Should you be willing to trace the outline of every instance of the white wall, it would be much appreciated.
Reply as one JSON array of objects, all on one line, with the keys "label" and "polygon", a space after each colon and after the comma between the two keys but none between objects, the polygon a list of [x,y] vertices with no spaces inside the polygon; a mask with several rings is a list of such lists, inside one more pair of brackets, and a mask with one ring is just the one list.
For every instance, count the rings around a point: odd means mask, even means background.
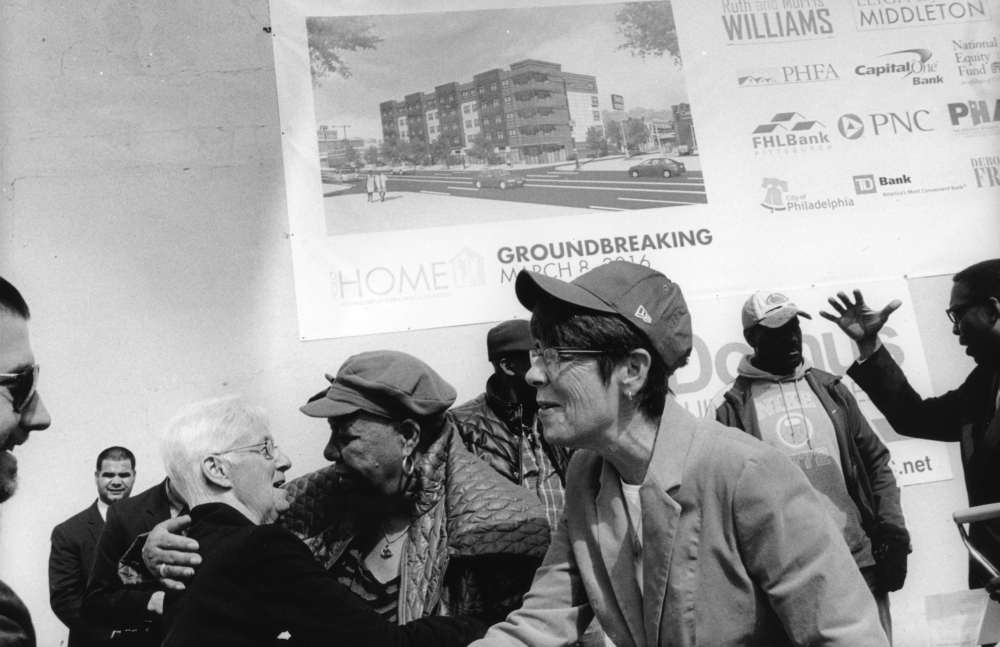
[{"label": "white wall", "polygon": [[[67,633],[48,608],[46,570],[51,528],[93,501],[92,462],[101,448],[124,443],[138,455],[137,493],[162,479],[155,439],[161,423],[183,403],[237,391],[273,411],[277,436],[293,461],[293,477],[324,464],[325,424],[302,416],[297,409],[350,354],[374,348],[396,348],[425,358],[458,388],[460,401],[478,394],[489,371],[484,348],[486,325],[307,343],[298,342],[285,206],[272,53],[266,0],[175,1],[163,3],[87,0],[72,2],[0,3],[0,272],[21,288],[34,312],[31,328],[35,353],[42,367],[41,390],[55,422],[17,451],[21,467],[20,493],[0,510],[0,577],[15,588],[32,611],[41,645],[59,645]],[[908,588],[964,579],[964,557],[954,546],[954,530],[946,519],[956,500],[961,468],[955,455],[956,481],[910,488],[904,495],[911,524],[940,533],[943,553],[934,545],[917,545]],[[913,282],[912,291],[922,313],[921,324],[936,391],[958,384],[968,368],[944,324],[947,278]]]}]

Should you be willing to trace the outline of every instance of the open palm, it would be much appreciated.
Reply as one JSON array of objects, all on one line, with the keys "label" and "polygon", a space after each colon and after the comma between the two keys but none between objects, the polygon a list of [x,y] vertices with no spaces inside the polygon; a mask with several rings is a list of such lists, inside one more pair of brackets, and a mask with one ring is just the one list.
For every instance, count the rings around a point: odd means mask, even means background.
[{"label": "open palm", "polygon": [[851,339],[860,344],[867,341],[873,341],[892,313],[901,306],[901,301],[897,300],[892,301],[884,309],[877,311],[872,309],[865,304],[861,291],[856,289],[853,292],[855,298],[854,302],[843,292],[838,293],[839,302],[833,298],[829,298],[828,302],[839,315],[834,315],[823,311],[819,312],[821,316],[837,324]]}]

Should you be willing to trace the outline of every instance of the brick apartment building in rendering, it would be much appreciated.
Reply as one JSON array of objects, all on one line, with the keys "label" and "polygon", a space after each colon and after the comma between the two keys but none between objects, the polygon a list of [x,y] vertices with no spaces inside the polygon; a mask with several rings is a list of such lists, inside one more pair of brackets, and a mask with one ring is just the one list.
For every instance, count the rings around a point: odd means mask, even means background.
[{"label": "brick apartment building in rendering", "polygon": [[435,87],[433,92],[417,92],[407,95],[401,100],[390,100],[380,103],[382,134],[386,140],[419,140],[429,143],[441,138],[455,155],[472,145],[473,138],[481,133],[492,150],[507,156],[512,162],[541,163],[566,160],[586,139],[587,130],[593,126],[603,129],[595,76],[563,72],[560,64],[528,59],[510,65],[510,70],[494,69],[473,75],[472,82],[449,82]]}]

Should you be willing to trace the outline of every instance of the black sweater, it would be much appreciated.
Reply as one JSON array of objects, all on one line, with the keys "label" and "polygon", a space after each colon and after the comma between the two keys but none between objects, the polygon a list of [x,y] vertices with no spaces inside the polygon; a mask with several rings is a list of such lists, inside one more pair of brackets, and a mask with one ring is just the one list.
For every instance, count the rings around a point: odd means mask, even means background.
[{"label": "black sweater", "polygon": [[[220,503],[196,506],[191,512],[193,520],[188,536],[198,541],[202,563],[184,591],[166,593],[163,647],[212,645],[216,647],[295,645],[406,647],[461,647],[484,634],[480,624],[466,619],[427,617],[399,627],[386,621],[318,564],[306,546],[292,533],[271,525],[255,525],[233,507]],[[276,640],[284,632],[291,634],[291,640]]]}]

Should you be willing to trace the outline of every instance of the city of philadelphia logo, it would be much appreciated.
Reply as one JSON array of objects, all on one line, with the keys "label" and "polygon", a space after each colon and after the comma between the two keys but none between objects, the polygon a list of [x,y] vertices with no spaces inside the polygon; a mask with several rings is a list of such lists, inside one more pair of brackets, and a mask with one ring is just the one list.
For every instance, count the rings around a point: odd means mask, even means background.
[{"label": "city of philadelphia logo", "polygon": [[942,75],[936,74],[938,64],[929,60],[934,56],[930,49],[910,49],[884,54],[878,57],[878,62],[872,65],[860,65],[855,68],[855,74],[859,76],[878,79],[882,77],[891,78],[901,78],[913,85],[926,85],[943,83]]},{"label": "city of philadelphia logo", "polygon": [[795,111],[775,114],[769,122],[757,125],[753,132],[751,140],[756,155],[800,153],[824,151],[832,148],[825,126],[820,121],[808,119]]},{"label": "city of philadelphia logo", "polygon": [[843,115],[838,119],[837,129],[842,137],[848,140],[857,140],[868,134],[872,136],[878,136],[888,134],[897,135],[924,132],[930,132],[934,130],[930,123],[930,114],[928,110],[921,109],[915,111],[872,113],[861,116],[851,113]]},{"label": "city of philadelphia logo", "polygon": [[777,67],[745,69],[737,71],[737,80],[739,88],[754,87],[767,85],[835,81],[839,81],[840,77],[832,64],[824,63],[810,63],[812,64],[793,65]]},{"label": "city of philadelphia logo", "polygon": [[948,104],[948,113],[952,127],[954,133],[965,135],[994,134],[1000,131],[1000,99],[994,100],[972,100],[965,102]]},{"label": "city of philadelphia logo", "polygon": [[846,197],[829,197],[812,200],[808,199],[807,194],[789,194],[790,187],[788,182],[782,179],[764,177],[761,186],[765,191],[764,197],[760,205],[769,212],[833,211],[837,209],[855,206],[853,199]]},{"label": "city of philadelphia logo", "polygon": [[929,2],[922,0],[860,0],[850,3],[854,11],[857,30],[868,31],[921,26],[936,26],[993,20],[988,5],[988,0],[949,0]]},{"label": "city of philadelphia logo", "polygon": [[977,188],[996,188],[1000,187],[1000,156],[985,156],[987,157],[972,158],[971,162],[977,184]]},{"label": "city of philadelphia logo", "polygon": [[832,37],[834,30],[829,10],[825,5],[826,0],[721,0],[722,20],[729,44],[738,45],[764,41],[778,42]]},{"label": "city of philadelphia logo", "polygon": [[998,48],[998,39],[995,35],[992,39],[978,40],[955,39],[951,41],[952,47],[952,54],[962,84],[990,83],[1000,81],[1000,48]]}]

